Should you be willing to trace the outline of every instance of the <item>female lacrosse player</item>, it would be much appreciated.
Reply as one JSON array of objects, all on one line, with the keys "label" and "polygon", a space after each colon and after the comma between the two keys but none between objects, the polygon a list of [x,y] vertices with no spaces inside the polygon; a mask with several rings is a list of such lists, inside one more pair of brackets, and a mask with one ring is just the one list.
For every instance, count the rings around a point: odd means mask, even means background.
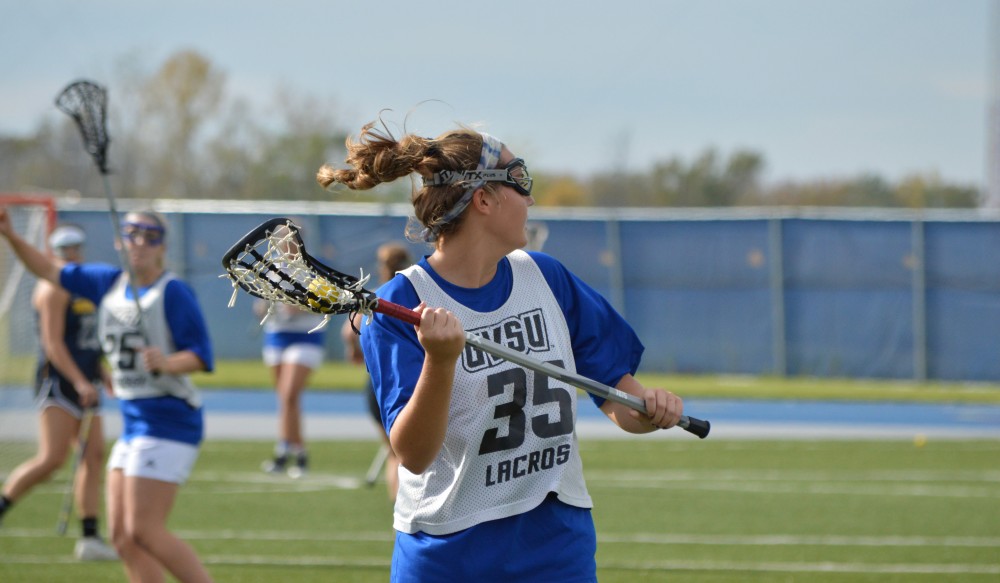
[{"label": "female lacrosse player", "polygon": [[357,139],[348,141],[347,169],[322,166],[316,178],[325,188],[336,182],[360,190],[416,173],[424,180],[412,199],[420,237],[433,244],[433,252],[380,288],[377,295],[420,312],[419,328],[377,314],[361,333],[362,347],[390,440],[401,464],[393,524],[397,533],[392,565],[393,581],[596,581],[596,536],[575,431],[577,391],[565,384],[465,346],[465,330],[597,380],[643,399],[649,416],[613,402],[591,397],[604,413],[626,432],[643,433],[676,425],[682,413],[682,401],[669,391],[646,389],[634,378],[643,348],[632,329],[603,298],[549,255],[518,250],[527,243],[525,230],[532,185],[525,163],[493,136],[461,128],[432,139],[407,134],[398,139],[368,123]]},{"label": "female lacrosse player", "polygon": [[[263,470],[270,473],[287,472],[290,477],[299,478],[306,473],[308,466],[308,456],[303,437],[301,406],[301,397],[307,385],[312,372],[322,364],[324,352],[325,331],[316,328],[322,324],[323,316],[304,311],[289,305],[277,304],[270,306],[270,313],[264,323],[264,337],[262,355],[264,363],[271,369],[279,402],[279,439],[275,447],[274,457],[262,465]],[[259,302],[255,307],[262,317],[268,309],[267,302]]]},{"label": "female lacrosse player", "polygon": [[[128,272],[119,267],[102,264],[74,264],[42,254],[14,232],[6,212],[0,208],[0,231],[27,268],[39,277],[93,301],[98,307],[98,328],[103,350],[112,368],[112,383],[123,417],[123,433],[114,446],[108,462],[107,499],[111,537],[131,581],[162,581],[165,569],[182,582],[211,581],[191,546],[167,531],[166,523],[179,489],[193,468],[203,434],[203,417],[198,393],[187,374],[213,368],[213,353],[202,314],[191,288],[164,269],[166,224],[161,216],[152,212],[126,213],[121,225],[121,235],[134,280],[130,285]],[[131,292],[138,290],[138,301]]]},{"label": "female lacrosse player", "polygon": [[[82,437],[86,443],[77,475],[72,490],[82,522],[82,537],[76,543],[74,554],[79,560],[117,560],[117,554],[98,535],[98,518],[101,495],[102,464],[104,460],[104,439],[100,411],[102,375],[97,329],[96,305],[88,299],[73,295],[47,281],[41,279],[35,286],[32,301],[37,317],[41,349],[35,381],[36,400],[41,410],[39,450],[36,456],[15,468],[4,485],[0,501],[0,516],[33,487],[49,478],[65,461],[72,446]],[[59,225],[48,237],[49,247],[54,255],[68,262],[82,262],[86,234],[78,225]],[[91,419],[86,436],[80,436],[85,409],[90,409]]]},{"label": "female lacrosse player", "polygon": [[273,458],[262,463],[262,470],[271,473],[287,472],[291,478],[300,478],[306,473],[308,466],[308,456],[303,438],[301,398],[312,372],[322,364],[324,353],[325,330],[320,327],[324,321],[323,316],[304,311],[288,305],[265,302],[261,300],[253,306],[259,316],[265,317],[262,356],[264,363],[271,369],[278,397],[279,413],[279,439],[275,446]]},{"label": "female lacrosse player", "polygon": [[[413,264],[411,255],[406,246],[399,242],[388,242],[378,247],[376,253],[380,284],[387,282],[398,272]],[[347,360],[359,365],[365,365],[363,353],[355,330],[360,330],[363,319],[360,314],[355,314],[344,322],[341,332],[344,343]],[[398,459],[393,452],[387,434],[380,432],[386,449],[385,472],[387,493],[390,501],[394,502],[398,491]],[[367,382],[366,395],[370,414],[376,423],[381,424],[381,414],[379,404],[374,392],[370,375]]]}]

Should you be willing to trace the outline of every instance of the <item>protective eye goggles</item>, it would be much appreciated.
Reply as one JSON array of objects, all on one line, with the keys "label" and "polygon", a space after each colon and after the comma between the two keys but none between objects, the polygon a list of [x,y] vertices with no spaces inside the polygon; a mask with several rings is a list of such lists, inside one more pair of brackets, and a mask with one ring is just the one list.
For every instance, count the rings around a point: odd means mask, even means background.
[{"label": "protective eye goggles", "polygon": [[141,240],[146,244],[152,246],[157,246],[163,243],[165,231],[162,227],[147,224],[135,223],[122,223],[121,230],[121,234],[122,238],[134,244]]},{"label": "protective eye goggles", "polygon": [[502,182],[509,185],[522,196],[531,196],[533,180],[530,175],[523,159],[515,158],[503,168],[491,169],[456,171],[444,170],[434,174],[431,179],[423,179],[424,186],[430,186],[473,184],[477,182]]}]

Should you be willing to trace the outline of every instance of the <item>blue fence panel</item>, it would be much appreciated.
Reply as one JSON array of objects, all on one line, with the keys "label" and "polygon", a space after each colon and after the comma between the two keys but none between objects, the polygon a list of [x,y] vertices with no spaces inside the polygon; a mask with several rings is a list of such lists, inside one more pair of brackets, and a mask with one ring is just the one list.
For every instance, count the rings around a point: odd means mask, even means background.
[{"label": "blue fence panel", "polygon": [[1000,223],[949,222],[926,224],[925,229],[928,348],[928,375],[932,378],[959,380],[1000,380],[1000,262],[993,259],[993,251],[1000,248]]},{"label": "blue fence panel", "polygon": [[647,346],[644,365],[654,370],[685,372],[766,373],[773,371],[771,312],[768,269],[768,226],[766,221],[630,221],[621,224],[623,270],[627,314],[638,335]]},{"label": "blue fence panel", "polygon": [[772,343],[767,291],[739,290],[705,290],[701,291],[636,289],[625,292],[628,306],[640,305],[644,308],[634,309],[630,322],[646,348],[642,363],[642,370],[684,373],[766,374],[773,372]]},{"label": "blue fence panel", "polygon": [[[918,376],[920,348],[913,343],[925,336],[927,379],[1000,381],[1000,262],[990,260],[992,250],[1000,247],[1000,222],[976,220],[923,220],[923,249],[914,249],[914,217],[879,220],[769,216],[762,218],[680,218],[666,213],[655,217],[554,217],[547,212],[545,250],[623,310],[646,347],[643,370],[703,373],[768,374],[779,368],[781,356],[788,375],[903,378]],[[220,358],[260,358],[260,332],[252,298],[241,292],[233,309],[226,308],[233,288],[222,278],[221,255],[238,238],[274,213],[207,212],[204,207],[194,212],[169,212],[168,265],[193,287],[203,307]],[[298,217],[310,252],[333,267],[354,274],[360,269],[372,274],[371,288],[378,287],[375,256],[377,246],[389,240],[404,241],[406,217],[397,211],[365,208],[363,212],[310,210]],[[118,263],[107,211],[60,208],[60,220],[80,224],[88,231],[87,260]],[[327,358],[340,359],[343,347],[337,332],[344,317],[334,317],[327,335]],[[780,225],[779,257],[772,256],[771,224]],[[420,243],[407,243],[416,258],[432,250]],[[913,285],[925,281],[924,294]],[[925,314],[913,313],[923,305]]]},{"label": "blue fence panel", "polygon": [[783,222],[783,245],[786,319],[787,373],[793,375],[905,378],[913,375],[912,281],[913,253],[911,242],[911,226],[908,222],[804,220],[791,219]]},{"label": "blue fence panel", "polygon": [[[240,291],[233,309],[227,307],[233,292],[231,282],[219,276],[224,273],[221,262],[222,256],[236,240],[269,217],[254,214],[172,213],[167,216],[172,231],[168,234],[169,253],[171,258],[169,267],[177,272],[193,289],[200,303],[213,343],[217,358],[251,359],[260,357],[261,332],[259,324],[260,318],[253,310],[256,299]],[[185,245],[177,245],[181,238]]]},{"label": "blue fence panel", "polygon": [[542,251],[556,257],[573,273],[608,299],[612,294],[611,270],[615,260],[608,247],[607,220],[551,220],[545,222],[549,234]]},{"label": "blue fence panel", "polygon": [[83,212],[77,211],[59,211],[59,222],[73,223],[82,227],[87,235],[87,242],[84,248],[85,259],[89,261],[119,264],[118,256],[113,244],[114,238],[108,213]]},{"label": "blue fence panel", "polygon": [[365,274],[372,274],[368,287],[373,290],[379,286],[376,255],[377,248],[386,242],[393,241],[404,244],[409,250],[415,261],[431,252],[432,248],[428,244],[408,242],[405,237],[406,217],[382,216],[373,216],[351,217],[327,215],[320,215],[319,220],[319,248],[310,247],[311,253],[325,263],[339,270],[352,275],[359,275],[359,269],[363,269]]}]

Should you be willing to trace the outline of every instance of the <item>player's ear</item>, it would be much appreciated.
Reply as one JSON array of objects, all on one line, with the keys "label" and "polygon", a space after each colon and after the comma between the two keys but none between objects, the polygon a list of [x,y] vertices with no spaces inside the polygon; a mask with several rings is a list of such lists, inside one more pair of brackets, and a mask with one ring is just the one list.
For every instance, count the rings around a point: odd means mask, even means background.
[{"label": "player's ear", "polygon": [[476,190],[473,194],[472,200],[470,204],[474,206],[481,212],[488,213],[500,204],[496,192],[485,187],[483,187]]},{"label": "player's ear", "polygon": [[490,193],[484,188],[479,188],[474,191],[472,198],[471,205],[477,209],[484,212],[488,212],[489,208],[493,201],[491,200]]}]

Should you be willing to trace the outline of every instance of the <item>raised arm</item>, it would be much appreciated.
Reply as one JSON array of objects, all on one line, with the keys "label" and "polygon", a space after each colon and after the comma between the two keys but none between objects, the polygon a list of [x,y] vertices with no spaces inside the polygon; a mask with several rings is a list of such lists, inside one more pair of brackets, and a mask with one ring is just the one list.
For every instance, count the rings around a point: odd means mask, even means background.
[{"label": "raised arm", "polygon": [[59,286],[59,274],[65,262],[57,258],[51,257],[42,251],[34,247],[19,235],[15,231],[6,208],[0,207],[0,235],[7,239],[11,248],[28,270],[40,278]]}]

